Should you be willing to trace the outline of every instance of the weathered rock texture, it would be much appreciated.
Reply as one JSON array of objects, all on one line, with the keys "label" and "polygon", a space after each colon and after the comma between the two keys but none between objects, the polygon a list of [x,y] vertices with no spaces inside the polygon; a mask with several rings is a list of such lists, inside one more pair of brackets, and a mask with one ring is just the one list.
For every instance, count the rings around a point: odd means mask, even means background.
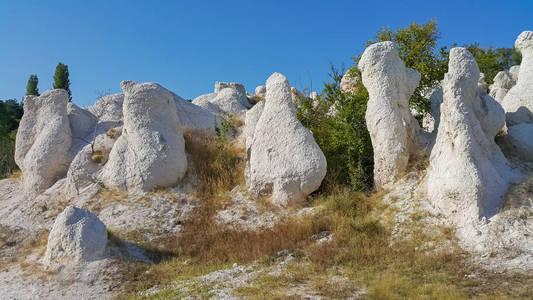
[{"label": "weathered rock texture", "polygon": [[374,180],[376,187],[380,188],[387,183],[393,182],[406,171],[409,158],[422,150],[418,135],[421,130],[416,120],[411,114],[408,101],[417,86],[421,75],[416,71],[406,67],[400,58],[396,46],[391,42],[381,42],[372,45],[366,49],[359,63],[359,68],[362,73],[362,80],[369,93],[370,98],[366,109],[366,122],[371,137],[374,153]]},{"label": "weathered rock texture", "polygon": [[156,83],[138,83],[124,80],[121,84],[125,97],[123,106],[124,124],[122,134],[117,140],[109,154],[109,158],[102,171],[101,178],[105,186],[126,189],[150,190],[157,187],[164,187],[173,185],[184,176],[187,166],[183,134],[181,130],[173,94]]},{"label": "weathered rock texture", "polygon": [[489,217],[496,213],[500,206],[512,176],[510,165],[494,141],[494,137],[504,122],[504,112],[496,101],[478,89],[479,69],[473,56],[464,48],[453,48],[450,53],[449,69],[443,81],[443,102],[441,106],[441,114],[436,143],[431,152],[427,184],[427,191],[429,198],[448,216],[462,225],[482,217]]},{"label": "weathered rock texture", "polygon": [[71,160],[69,153],[72,143],[72,137],[67,108],[68,100],[68,93],[64,90],[57,89],[44,92],[41,96],[28,96],[23,100],[24,108],[24,113],[17,132],[16,143],[15,160],[23,173],[23,185],[24,193],[28,196],[34,196],[45,190],[66,174]]},{"label": "weathered rock texture", "polygon": [[516,83],[518,75],[516,70],[519,70],[519,66],[514,66],[509,70],[501,71],[497,73],[497,74],[494,78],[494,82],[489,88],[490,92],[490,96],[494,98],[497,102],[501,103],[508,92]]},{"label": "weathered rock texture", "polygon": [[522,55],[522,61],[520,67],[516,85],[512,87],[506,95],[502,102],[502,105],[506,113],[507,126],[512,126],[521,123],[533,123],[533,31],[523,31],[518,37],[515,43],[515,47]]},{"label": "weathered rock texture", "polygon": [[257,86],[255,89],[255,95],[259,96],[263,98],[266,96],[266,86],[262,85],[261,86]]},{"label": "weathered rock texture", "polygon": [[217,125],[215,115],[209,111],[188,101],[185,100],[176,94],[172,93],[176,107],[179,121],[183,130],[192,130],[201,131],[214,132]]},{"label": "weathered rock texture", "polygon": [[354,76],[348,70],[343,76],[341,80],[340,87],[341,91],[348,92],[356,92],[358,88],[358,85],[361,81],[361,79],[356,72]]},{"label": "weathered rock texture", "polygon": [[244,132],[243,133],[245,137],[246,141],[246,149],[248,149],[251,144],[257,123],[264,109],[265,105],[265,101],[261,101],[253,107],[246,113],[245,122]]},{"label": "weathered rock texture", "polygon": [[204,95],[200,96],[193,100],[193,104],[197,105],[217,115],[239,115],[243,113],[253,105],[248,100],[246,92],[242,84],[236,83],[216,82],[215,85],[214,93]]},{"label": "weathered rock texture", "polygon": [[48,266],[76,266],[85,263],[105,258],[107,255],[106,251],[107,241],[107,232],[106,227],[95,215],[84,209],[72,206],[68,206],[62,213],[57,216],[52,229],[49,234],[47,248],[43,259],[43,263]]},{"label": "weathered rock texture", "polygon": [[526,160],[533,161],[533,123],[522,123],[508,128],[508,133],[506,137],[507,142],[511,145],[513,152],[522,159]]},{"label": "weathered rock texture", "polygon": [[248,164],[246,174],[246,183],[250,191],[258,195],[272,194],[273,202],[282,205],[286,205],[292,202],[300,201],[319,187],[326,173],[327,164],[325,157],[313,138],[312,133],[297,120],[295,108],[292,103],[290,86],[288,81],[282,74],[274,73],[267,81],[267,89],[265,106],[256,126],[250,146],[247,153],[248,157]]}]

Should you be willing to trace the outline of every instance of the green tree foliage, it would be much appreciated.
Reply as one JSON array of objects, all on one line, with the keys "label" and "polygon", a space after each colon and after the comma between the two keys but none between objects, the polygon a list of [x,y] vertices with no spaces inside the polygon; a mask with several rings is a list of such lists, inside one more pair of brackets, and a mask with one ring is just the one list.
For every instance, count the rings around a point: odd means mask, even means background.
[{"label": "green tree foliage", "polygon": [[63,89],[67,91],[69,95],[69,100],[72,100],[71,94],[70,87],[69,73],[68,66],[60,62],[56,67],[56,70],[54,76],[54,83],[53,88],[56,89]]},{"label": "green tree foliage", "polygon": [[23,113],[22,105],[12,98],[11,100],[4,101],[0,100],[0,178],[3,178],[7,176],[17,169],[14,159],[16,130],[17,130],[19,121]]},{"label": "green tree foliage", "polygon": [[[325,83],[323,93],[315,102],[309,98],[302,98],[298,113],[298,117],[302,124],[311,130],[316,141],[326,156],[328,167],[326,178],[321,190],[335,188],[338,184],[349,186],[354,190],[367,190],[373,186],[373,151],[365,120],[366,104],[368,100],[368,94],[361,82],[357,93],[345,92],[340,91],[340,82],[344,72],[338,70],[332,66],[330,76],[333,81]],[[337,113],[327,113],[332,106]]]},{"label": "green tree foliage", "polygon": [[[426,113],[430,111],[430,102],[421,95],[428,89],[432,87],[442,80],[447,70],[447,64],[448,50],[444,47],[437,49],[437,41],[439,34],[437,22],[433,19],[424,24],[412,23],[405,28],[399,28],[393,31],[388,27],[383,28],[376,36],[375,40],[367,42],[367,46],[373,43],[385,41],[393,41],[397,46],[399,51],[399,55],[407,67],[417,70],[421,75],[421,79],[419,85],[410,100],[410,106],[421,114]],[[360,56],[356,56],[356,62],[359,60]]]},{"label": "green tree foliage", "polygon": [[33,74],[29,77],[27,84],[26,91],[26,95],[32,95],[39,96],[38,83],[38,79],[37,75]]},{"label": "green tree foliage", "polygon": [[472,54],[475,58],[481,72],[485,74],[487,83],[492,84],[494,78],[498,72],[508,69],[514,65],[520,64],[521,60],[521,54],[513,48],[501,48],[495,49],[491,47],[484,49],[479,46],[479,42],[465,46]]}]

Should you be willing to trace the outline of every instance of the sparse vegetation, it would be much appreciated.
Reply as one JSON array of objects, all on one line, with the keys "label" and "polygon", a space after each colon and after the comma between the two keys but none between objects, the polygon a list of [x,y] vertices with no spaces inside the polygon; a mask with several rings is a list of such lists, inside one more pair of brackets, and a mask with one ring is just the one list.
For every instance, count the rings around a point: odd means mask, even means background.
[{"label": "sparse vegetation", "polygon": [[18,168],[14,160],[15,150],[15,142],[18,125],[23,113],[22,105],[14,99],[4,101],[0,100],[0,179],[7,177],[18,169]]}]

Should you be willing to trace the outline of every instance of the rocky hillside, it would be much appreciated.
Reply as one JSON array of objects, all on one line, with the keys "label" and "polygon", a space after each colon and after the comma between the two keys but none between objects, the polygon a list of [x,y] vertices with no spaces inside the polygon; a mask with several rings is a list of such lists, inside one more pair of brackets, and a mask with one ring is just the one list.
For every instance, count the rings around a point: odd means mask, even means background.
[{"label": "rocky hillside", "polygon": [[[470,51],[460,47],[451,49],[448,70],[443,80],[427,94],[432,109],[420,126],[408,104],[421,79],[420,73],[404,66],[394,42],[377,42],[366,49],[359,62],[360,77],[347,73],[340,82],[343,93],[352,93],[361,81],[369,95],[365,119],[373,146],[375,191],[362,194],[342,187],[318,193],[328,170],[326,158],[310,130],[301,124],[296,114],[303,97],[281,73],[274,73],[251,95],[239,83],[216,82],[214,92],[189,102],[156,83],[120,82],[123,93],[103,96],[92,107],[81,108],[70,102],[67,91],[57,89],[24,98],[24,114],[17,133],[15,159],[22,172],[0,182],[0,288],[4,298],[96,299],[119,298],[143,299],[216,298],[307,298],[404,298],[456,299],[474,297],[531,297],[533,282],[533,32],[527,30],[518,36],[514,47],[522,53],[522,64],[497,74],[492,85],[488,88]],[[313,92],[308,100],[319,106],[320,97]],[[329,107],[327,115],[336,115],[335,106]]]}]

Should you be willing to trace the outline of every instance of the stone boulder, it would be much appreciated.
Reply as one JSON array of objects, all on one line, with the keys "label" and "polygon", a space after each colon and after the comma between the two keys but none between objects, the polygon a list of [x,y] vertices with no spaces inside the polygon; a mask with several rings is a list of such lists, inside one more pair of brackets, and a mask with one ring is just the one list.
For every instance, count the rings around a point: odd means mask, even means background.
[{"label": "stone boulder", "polygon": [[533,123],[520,123],[520,124],[509,127],[507,136],[505,138],[506,140],[511,146],[512,151],[519,157],[524,160],[533,161]]},{"label": "stone boulder", "polygon": [[522,55],[522,61],[520,66],[516,85],[511,88],[502,101],[502,105],[506,113],[507,126],[512,126],[521,123],[533,123],[533,31],[523,31],[518,37],[515,43],[515,47]]},{"label": "stone boulder", "polygon": [[23,175],[23,189],[26,196],[31,197],[36,195],[50,187],[59,179],[65,176],[72,158],[69,153],[72,143],[72,136],[67,108],[69,100],[68,93],[64,90],[56,89],[44,92],[41,96],[28,96],[23,99],[24,114],[20,122],[16,139],[15,161],[22,171]]},{"label": "stone boulder", "polygon": [[357,92],[358,88],[358,85],[361,81],[361,79],[356,72],[354,76],[352,73],[348,71],[343,76],[340,83],[340,87],[341,91],[346,92],[353,92],[353,93]]},{"label": "stone boulder", "polygon": [[490,96],[494,98],[497,102],[501,103],[505,96],[512,87],[516,84],[516,80],[517,76],[513,75],[509,70],[504,70],[506,71],[501,71],[497,73],[497,74],[494,78],[494,82],[489,88],[490,92]]},{"label": "stone boulder", "polygon": [[215,85],[214,93],[203,95],[198,97],[191,102],[205,109],[216,115],[239,115],[245,112],[254,105],[248,100],[246,92],[242,84],[236,83],[216,82]]},{"label": "stone boulder", "polygon": [[266,86],[262,85],[261,86],[257,86],[255,89],[255,95],[258,96],[259,96],[264,99],[264,98],[266,95]]},{"label": "stone boulder", "polygon": [[409,107],[409,99],[417,86],[421,75],[416,71],[406,67],[400,58],[395,44],[391,42],[380,42],[372,45],[367,48],[361,58],[359,65],[362,75],[362,80],[369,93],[369,99],[366,112],[366,123],[371,137],[374,153],[374,183],[378,189],[388,183],[393,182],[401,176],[407,169],[408,162],[411,156],[421,151],[422,147],[419,136],[421,129],[418,123],[411,113]]},{"label": "stone boulder", "polygon": [[115,123],[114,126],[118,123],[122,121],[123,115],[122,109],[124,100],[124,94],[109,94],[111,95],[106,95],[98,99],[96,103],[92,106],[88,107],[87,110],[93,114],[97,118],[100,123],[106,122]]},{"label": "stone boulder", "polygon": [[125,95],[123,107],[124,125],[121,136],[116,141],[109,155],[109,159],[103,168],[100,178],[106,187],[148,191],[158,187],[166,187],[177,183],[185,174],[187,167],[183,135],[180,125],[173,94],[161,86],[155,83],[139,83],[131,81],[122,81],[121,86]]},{"label": "stone boulder", "polygon": [[80,142],[85,143],[87,142],[86,138],[93,132],[96,125],[97,119],[90,111],[80,108],[75,103],[69,102],[67,106],[67,109],[73,142],[74,143]]},{"label": "stone boulder", "polygon": [[275,73],[266,81],[267,90],[264,108],[256,125],[252,140],[247,151],[248,163],[245,179],[248,189],[256,195],[266,195],[271,194],[273,203],[284,206],[294,202],[302,201],[305,197],[318,188],[326,174],[327,163],[324,155],[316,143],[311,132],[300,123],[296,116],[296,109],[292,103],[291,90],[288,80],[281,74]]},{"label": "stone boulder", "polygon": [[210,111],[192,103],[189,101],[185,100],[176,94],[172,93],[173,95],[179,120],[181,125],[182,130],[188,130],[214,132],[217,122],[215,115]]},{"label": "stone boulder", "polygon": [[72,206],[68,206],[64,210],[56,219],[48,237],[48,244],[44,255],[43,262],[47,267],[64,266],[78,266],[89,262],[106,258],[107,254],[107,230],[105,225],[92,213],[84,209]]},{"label": "stone boulder", "polygon": [[503,111],[495,100],[480,96],[481,91],[478,87],[479,69],[474,58],[466,48],[459,47],[451,49],[450,53],[449,68],[442,83],[443,89],[443,102],[441,106],[441,113],[436,142],[430,154],[430,164],[428,169],[427,194],[437,207],[454,221],[463,225],[483,217],[489,218],[498,211],[509,184],[514,176],[509,163],[495,143],[494,138],[498,127],[503,125]]}]

